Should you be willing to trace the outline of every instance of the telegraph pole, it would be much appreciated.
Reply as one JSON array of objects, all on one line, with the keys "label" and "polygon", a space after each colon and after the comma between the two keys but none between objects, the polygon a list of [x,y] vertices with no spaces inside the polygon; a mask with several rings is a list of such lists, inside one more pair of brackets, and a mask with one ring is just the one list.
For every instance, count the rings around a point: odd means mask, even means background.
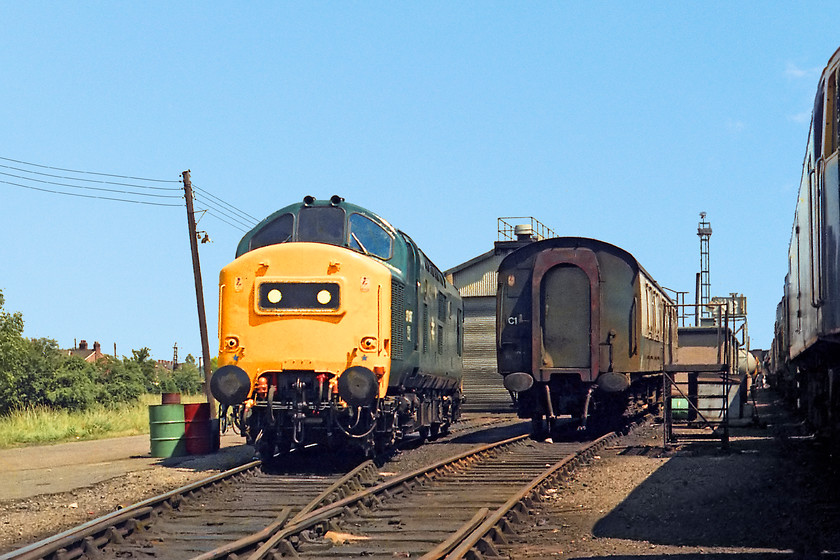
[{"label": "telegraph pole", "polygon": [[216,419],[216,408],[210,388],[210,376],[211,378],[209,344],[207,331],[202,279],[200,269],[197,234],[193,203],[193,193],[190,178],[190,171],[188,170],[182,173],[186,204],[188,226],[195,282],[195,286],[200,333],[201,339],[204,377],[205,381],[205,391],[210,407],[210,415],[212,419]]}]

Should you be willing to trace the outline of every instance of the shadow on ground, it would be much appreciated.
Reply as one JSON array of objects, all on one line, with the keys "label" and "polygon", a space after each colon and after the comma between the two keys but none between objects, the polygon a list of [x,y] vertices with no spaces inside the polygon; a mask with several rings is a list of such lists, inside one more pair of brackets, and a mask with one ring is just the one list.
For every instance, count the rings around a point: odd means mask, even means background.
[{"label": "shadow on ground", "polygon": [[[790,418],[780,406],[768,400],[757,407],[764,427],[734,428],[729,451],[724,452],[719,443],[692,443],[683,447],[666,463],[637,488],[617,507],[594,526],[593,534],[598,537],[647,541],[655,545],[711,547],[737,547],[792,551],[795,557],[840,557],[840,555],[820,556],[821,551],[840,551],[840,464],[831,451],[804,433],[800,423]],[[789,554],[704,554],[702,558],[781,558]],[[658,556],[643,556],[647,560]]]}]

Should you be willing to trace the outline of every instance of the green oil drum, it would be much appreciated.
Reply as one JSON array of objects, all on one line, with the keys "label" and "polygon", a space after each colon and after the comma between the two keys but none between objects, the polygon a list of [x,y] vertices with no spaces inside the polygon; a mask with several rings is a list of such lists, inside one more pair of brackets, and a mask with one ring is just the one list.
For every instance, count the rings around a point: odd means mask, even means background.
[{"label": "green oil drum", "polygon": [[186,452],[191,455],[207,454],[214,451],[214,441],[210,416],[210,405],[207,403],[192,403],[183,405],[184,409]]},{"label": "green oil drum", "polygon": [[151,457],[163,458],[183,456],[187,454],[185,432],[185,426],[184,405],[180,404],[149,405],[150,433]]}]

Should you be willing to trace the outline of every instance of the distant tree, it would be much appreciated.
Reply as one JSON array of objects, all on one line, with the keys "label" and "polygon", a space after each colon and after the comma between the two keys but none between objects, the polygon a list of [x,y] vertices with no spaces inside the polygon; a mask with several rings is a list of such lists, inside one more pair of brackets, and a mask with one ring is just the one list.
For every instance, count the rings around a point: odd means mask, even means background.
[{"label": "distant tree", "polygon": [[148,347],[144,347],[138,350],[132,350],[133,359],[139,364],[143,364],[151,361],[150,354],[150,350]]},{"label": "distant tree", "polygon": [[81,357],[73,356],[64,360],[56,370],[46,394],[47,403],[52,407],[73,410],[86,410],[99,401],[98,373],[94,365],[85,361]]},{"label": "distant tree", "polygon": [[133,357],[130,360],[134,362],[139,368],[143,376],[146,391],[150,393],[155,393],[168,392],[161,385],[160,373],[157,363],[151,359],[151,352],[148,347],[144,347],[138,350],[132,350]]},{"label": "distant tree", "polygon": [[146,392],[146,382],[144,374],[139,364],[131,359],[119,359],[107,357],[95,363],[99,373],[99,402],[111,405],[115,405],[133,401]]},{"label": "distant tree", "polygon": [[20,375],[17,380],[16,387],[20,401],[25,405],[44,406],[55,406],[49,396],[63,385],[70,386],[76,384],[76,380],[65,376],[60,379],[55,375],[70,358],[61,352],[56,341],[52,339],[40,338],[25,340],[24,346],[23,367]]},{"label": "distant tree", "polygon": [[22,313],[11,313],[4,311],[5,297],[0,289],[0,414],[6,413],[12,409],[22,405],[17,388],[18,382],[23,375],[26,350],[26,343],[22,335],[24,324]]},{"label": "distant tree", "polygon": [[187,394],[196,394],[202,390],[203,382],[203,374],[199,369],[193,356],[189,355],[176,371],[172,372],[172,379],[179,392]]}]

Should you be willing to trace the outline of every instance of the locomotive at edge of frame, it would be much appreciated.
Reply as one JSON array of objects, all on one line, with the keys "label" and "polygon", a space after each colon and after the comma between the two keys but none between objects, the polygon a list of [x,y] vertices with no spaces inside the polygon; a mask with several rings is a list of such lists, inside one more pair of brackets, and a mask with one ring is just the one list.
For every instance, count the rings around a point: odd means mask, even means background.
[{"label": "locomotive at edge of frame", "polygon": [[799,409],[818,434],[838,439],[840,432],[840,305],[840,173],[840,48],[829,60],[819,79],[803,163],[788,253],[788,269],[784,281],[784,294],[777,307],[774,336],[767,364],[771,381],[789,401]]}]

